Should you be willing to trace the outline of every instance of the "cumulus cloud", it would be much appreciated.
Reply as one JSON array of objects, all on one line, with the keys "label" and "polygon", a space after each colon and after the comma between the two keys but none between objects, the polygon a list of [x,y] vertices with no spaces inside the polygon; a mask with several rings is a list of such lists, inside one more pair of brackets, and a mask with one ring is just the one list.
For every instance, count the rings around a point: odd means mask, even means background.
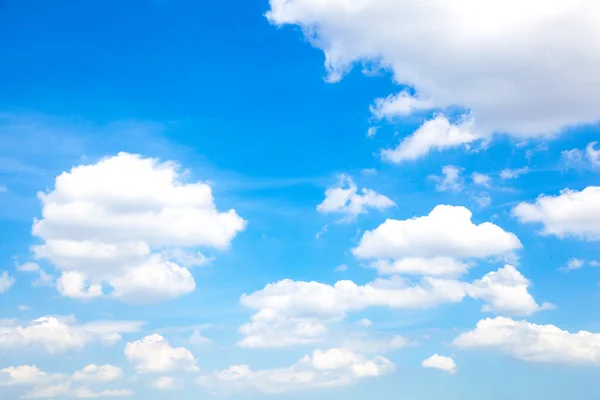
[{"label": "cumulus cloud", "polygon": [[368,0],[357,2],[342,0],[270,0],[270,9],[265,16],[275,25],[299,25],[312,45],[324,51],[328,81],[337,82],[358,63],[372,64],[390,70],[398,83],[411,87],[415,95],[402,94],[399,102],[392,99],[386,103],[401,105],[390,109],[389,114],[409,112],[420,107],[415,105],[419,99],[428,101],[421,107],[438,108],[457,106],[469,110],[469,114],[477,123],[477,131],[487,134],[494,132],[524,137],[547,135],[577,124],[594,123],[600,119],[600,83],[596,74],[600,66],[600,44],[587,38],[600,36],[600,7],[596,1],[586,0],[572,2],[535,0],[478,2],[471,0],[443,2],[408,0]]},{"label": "cumulus cloud", "polygon": [[307,355],[295,364],[286,368],[253,371],[246,365],[235,365],[221,371],[215,371],[208,375],[202,376],[197,379],[198,384],[213,392],[221,393],[226,392],[255,391],[276,394],[304,389],[317,388],[325,388],[346,385],[362,379],[380,376],[394,371],[394,366],[387,358],[380,356],[376,356],[370,359],[362,355],[346,349],[333,348],[325,351],[315,350],[311,355]]},{"label": "cumulus cloud", "polygon": [[481,138],[473,130],[472,121],[467,120],[457,124],[452,124],[444,115],[438,115],[433,119],[426,121],[414,132],[402,140],[396,148],[392,149],[385,149],[381,151],[381,157],[385,160],[395,163],[400,163],[408,161],[412,161],[425,156],[433,150],[439,151],[462,145],[466,145]]},{"label": "cumulus cloud", "polygon": [[560,268],[561,270],[566,271],[571,271],[575,270],[580,269],[584,266],[585,262],[585,260],[580,259],[576,258],[572,258],[567,261],[567,262],[564,267]]},{"label": "cumulus cloud", "polygon": [[100,365],[90,364],[86,366],[80,371],[76,371],[71,378],[76,381],[99,381],[101,382],[119,380],[123,375],[121,368],[107,364],[105,365]]},{"label": "cumulus cloud", "polygon": [[175,370],[184,370],[193,371],[198,369],[195,358],[189,350],[183,347],[172,347],[165,338],[157,334],[153,334],[136,341],[127,343],[125,347],[125,356],[134,365],[136,370],[141,373],[160,373]]},{"label": "cumulus cloud", "polygon": [[513,215],[522,223],[542,223],[541,235],[552,235],[562,238],[570,236],[591,241],[600,241],[600,186],[589,186],[581,191],[566,189],[562,190],[558,196],[541,195],[532,203],[522,202],[512,210]]},{"label": "cumulus cloud", "polygon": [[561,152],[561,160],[564,166],[571,168],[581,168],[583,167],[600,168],[600,149],[597,149],[598,142],[594,141],[589,143],[584,150],[576,149],[565,150]]},{"label": "cumulus cloud", "polygon": [[429,368],[438,369],[445,371],[451,374],[456,373],[457,369],[456,365],[453,359],[449,357],[441,356],[436,353],[422,362],[422,366],[425,368]]},{"label": "cumulus cloud", "polygon": [[52,354],[65,352],[69,350],[82,348],[93,342],[98,341],[106,345],[111,345],[120,340],[122,334],[137,332],[144,323],[137,321],[96,321],[79,325],[73,317],[60,318],[54,317],[41,317],[26,324],[22,324],[12,320],[0,320],[0,348],[8,349],[29,348],[41,349]]},{"label": "cumulus cloud", "polygon": [[325,198],[322,203],[317,206],[317,211],[324,213],[340,213],[352,218],[362,213],[366,213],[368,209],[376,209],[381,210],[395,206],[395,203],[389,198],[370,189],[363,188],[359,193],[357,187],[352,178],[342,174],[338,184],[328,188],[325,192]]},{"label": "cumulus cloud", "polygon": [[9,275],[7,271],[4,271],[0,276],[0,294],[4,293],[6,291],[15,283],[15,279],[11,276]]},{"label": "cumulus cloud", "polygon": [[25,386],[31,388],[23,394],[20,398],[88,398],[121,397],[134,395],[132,391],[127,389],[112,390],[108,389],[97,392],[95,392],[86,387],[77,385],[84,381],[94,381],[97,383],[102,382],[113,381],[121,378],[122,374],[120,369],[116,367],[108,365],[101,366],[91,365],[86,366],[83,370],[75,372],[70,378],[66,375],[62,374],[52,374],[44,372],[35,366],[24,365],[16,367],[10,367],[0,370],[0,386]]},{"label": "cumulus cloud", "polygon": [[35,258],[49,260],[62,274],[57,283],[58,291],[65,296],[80,298],[98,297],[104,294],[105,285],[112,290],[111,295],[128,302],[151,303],[180,296],[195,290],[195,281],[186,267],[206,261],[198,256],[197,247],[226,249],[238,232],[244,229],[246,223],[233,209],[222,213],[216,209],[210,186],[202,182],[190,183],[185,182],[186,175],[177,164],[120,152],[117,156],[104,158],[95,164],[76,166],[56,178],[54,188],[46,193],[39,193],[42,209],[42,219],[35,221],[31,232],[43,242],[32,247]]},{"label": "cumulus cloud", "polygon": [[467,296],[484,301],[484,312],[505,313],[513,315],[528,315],[548,307],[548,303],[539,307],[528,291],[529,282],[513,267],[506,266],[471,283],[452,279],[443,279],[427,276],[416,282],[394,276],[389,279],[379,279],[364,285],[358,285],[350,280],[339,281],[333,285],[316,282],[293,281],[288,279],[266,285],[263,289],[250,294],[244,294],[240,301],[242,305],[256,311],[249,322],[241,326],[239,330],[244,337],[237,345],[253,348],[280,347],[311,344],[322,341],[328,333],[328,325],[344,320],[348,313],[360,311],[372,307],[387,307],[393,309],[426,309],[444,304],[459,303]]},{"label": "cumulus cloud", "polygon": [[488,175],[476,172],[475,172],[471,175],[473,183],[486,187],[490,187],[490,183],[492,178]]},{"label": "cumulus cloud", "polygon": [[537,304],[533,297],[528,290],[530,283],[514,266],[507,265],[494,272],[490,272],[480,279],[473,282],[468,288],[468,292],[470,297],[483,300],[487,303],[483,307],[483,311],[488,312],[494,312],[498,314],[523,315],[530,315],[534,312],[554,307],[549,303],[545,303],[541,306]]},{"label": "cumulus cloud", "polygon": [[460,275],[468,269],[470,263],[460,260],[494,257],[510,254],[523,246],[514,234],[505,231],[497,225],[487,222],[476,225],[471,220],[472,214],[467,208],[459,206],[438,205],[426,216],[400,220],[389,219],[373,230],[364,233],[357,247],[353,249],[353,254],[360,259],[373,259],[372,267],[376,268],[381,274],[392,274],[396,273],[430,275]]},{"label": "cumulus cloud", "polygon": [[600,334],[584,331],[573,333],[563,330],[553,325],[538,325],[523,320],[519,321],[504,317],[481,319],[474,330],[459,335],[454,341],[454,345],[461,348],[487,348],[497,350],[518,359],[530,362],[575,365],[600,365]]},{"label": "cumulus cloud", "polygon": [[431,101],[418,98],[412,95],[408,91],[404,90],[395,95],[390,95],[385,98],[379,98],[375,100],[375,104],[370,107],[371,112],[376,119],[391,119],[395,117],[410,115],[419,110],[426,110],[432,108],[432,103]]},{"label": "cumulus cloud", "polygon": [[160,390],[171,390],[175,389],[175,379],[172,377],[168,376],[164,376],[156,379],[153,383],[153,387],[154,387]]}]

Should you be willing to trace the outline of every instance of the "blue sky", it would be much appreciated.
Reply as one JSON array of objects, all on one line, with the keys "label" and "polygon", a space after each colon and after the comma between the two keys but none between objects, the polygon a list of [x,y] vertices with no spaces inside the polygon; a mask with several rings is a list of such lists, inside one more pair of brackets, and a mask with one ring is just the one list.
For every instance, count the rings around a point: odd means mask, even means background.
[{"label": "blue sky", "polygon": [[588,39],[598,32],[600,9],[592,0],[576,5],[538,1],[436,4],[424,9],[412,0],[305,0],[201,3],[181,0],[54,2],[0,1],[0,77],[0,293],[0,398],[123,398],[142,399],[250,398],[445,399],[596,398],[600,389],[596,377],[600,363],[599,283],[600,197],[600,124],[598,43]]}]

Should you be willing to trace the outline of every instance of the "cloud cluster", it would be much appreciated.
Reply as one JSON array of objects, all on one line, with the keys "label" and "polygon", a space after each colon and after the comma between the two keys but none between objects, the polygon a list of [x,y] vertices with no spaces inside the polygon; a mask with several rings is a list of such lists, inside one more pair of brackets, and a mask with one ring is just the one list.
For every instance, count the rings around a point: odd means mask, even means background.
[{"label": "cloud cluster", "polygon": [[438,369],[445,371],[451,374],[456,373],[457,367],[453,359],[449,357],[441,356],[436,353],[422,362],[422,366],[425,368],[429,368]]},{"label": "cloud cluster", "polygon": [[275,25],[299,25],[312,45],[324,51],[328,81],[337,82],[358,63],[390,70],[396,82],[410,87],[393,96],[377,100],[372,110],[374,117],[393,119],[424,109],[433,110],[458,106],[465,110],[462,120],[452,123],[445,115],[439,115],[402,141],[397,149],[382,153],[384,157],[395,162],[414,159],[432,150],[465,144],[492,133],[507,133],[520,137],[549,135],[576,124],[594,123],[600,119],[599,81],[595,72],[600,68],[600,43],[587,39],[600,35],[600,7],[597,2],[589,0],[571,2],[534,0],[530,1],[493,1],[484,3],[471,0],[444,2],[405,0],[368,0],[357,2],[342,0],[270,0],[270,9],[265,16]]},{"label": "cloud cluster", "polygon": [[539,325],[524,321],[518,321],[504,317],[481,319],[474,330],[459,335],[454,341],[454,345],[460,348],[485,348],[497,350],[521,360],[540,363],[551,363],[571,365],[600,365],[600,333],[593,333],[586,331],[580,331],[572,334],[553,325]]},{"label": "cloud cluster", "polygon": [[40,349],[52,354],[63,353],[69,350],[82,348],[93,342],[99,342],[105,345],[111,345],[120,340],[123,334],[137,332],[144,323],[137,321],[98,321],[81,324],[77,323],[74,317],[53,317],[45,316],[24,324],[11,320],[0,320],[0,349],[18,349],[27,348]]},{"label": "cloud cluster", "polygon": [[157,334],[153,334],[136,341],[127,343],[125,347],[125,356],[134,365],[136,370],[141,373],[160,373],[175,370],[183,370],[194,371],[198,370],[195,357],[189,350],[183,347],[172,347],[165,338]]},{"label": "cloud cluster", "polygon": [[[205,258],[198,258],[196,247],[227,248],[232,240],[245,226],[246,222],[233,210],[221,213],[215,206],[210,186],[204,183],[185,183],[186,174],[175,164],[121,152],[115,156],[102,159],[95,164],[77,166],[57,177],[53,190],[38,195],[42,203],[42,219],[35,221],[31,232],[43,242],[32,247],[35,258],[48,260],[62,273],[56,285],[62,295],[77,298],[89,298],[101,296],[106,293],[106,285],[112,289],[111,295],[128,302],[151,303],[180,296],[195,290],[194,278],[186,267],[178,264],[184,254],[186,260],[194,259],[204,262]],[[193,257],[187,255],[190,249],[194,252]]]},{"label": "cloud cluster", "polygon": [[358,380],[387,374],[394,370],[394,366],[387,358],[380,356],[376,356],[371,359],[347,349],[333,348],[325,351],[315,350],[311,355],[307,355],[295,364],[286,368],[253,371],[246,365],[235,365],[221,371],[216,371],[208,375],[202,376],[197,379],[198,384],[213,392],[222,393],[245,391],[255,391],[276,394],[303,389],[332,387],[350,384]]},{"label": "cloud cluster", "polygon": [[81,371],[76,371],[70,378],[64,374],[52,374],[42,371],[35,366],[25,365],[14,367],[8,367],[0,370],[0,386],[17,386],[29,388],[21,397],[25,399],[68,398],[91,398],[122,397],[131,396],[135,393],[128,389],[103,389],[95,391],[86,386],[81,386],[82,383],[97,384],[122,379],[122,372],[120,368],[110,365],[97,366],[92,364],[84,367]]}]

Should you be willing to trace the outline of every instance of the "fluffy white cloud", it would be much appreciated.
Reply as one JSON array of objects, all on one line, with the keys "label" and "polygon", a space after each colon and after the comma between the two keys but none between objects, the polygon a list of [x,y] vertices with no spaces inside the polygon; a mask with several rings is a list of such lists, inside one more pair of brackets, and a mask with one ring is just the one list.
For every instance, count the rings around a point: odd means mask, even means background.
[{"label": "fluffy white cloud", "polygon": [[64,378],[64,375],[56,374],[49,374],[40,370],[40,369],[35,366],[23,365],[22,366],[12,367],[8,367],[0,370],[0,386],[25,385],[42,384],[51,382],[51,381]]},{"label": "fluffy white cloud", "polygon": [[363,318],[356,322],[357,325],[364,327],[369,327],[373,324],[372,321],[367,318]]},{"label": "fluffy white cloud", "polygon": [[425,368],[429,368],[438,369],[445,371],[451,374],[456,373],[457,369],[456,365],[453,359],[449,357],[441,356],[436,353],[422,362],[422,366]]},{"label": "fluffy white cloud", "polygon": [[188,340],[190,344],[197,347],[201,347],[209,345],[213,343],[211,339],[208,338],[201,335],[198,331],[199,330],[195,330],[192,334]]},{"label": "fluffy white cloud", "polygon": [[520,315],[530,315],[535,312],[553,307],[550,303],[544,303],[541,307],[537,304],[532,295],[527,291],[530,283],[514,266],[507,265],[498,270],[487,274],[482,278],[473,282],[468,288],[468,293],[470,297],[483,300],[487,303],[483,306],[483,311],[501,314]]},{"label": "fluffy white cloud", "polygon": [[371,268],[376,268],[379,274],[386,275],[402,274],[415,275],[446,276],[459,276],[467,272],[469,264],[456,260],[450,257],[435,257],[431,258],[409,257],[405,257],[394,261],[382,260],[377,260],[371,264]]},{"label": "fluffy white cloud", "polygon": [[462,145],[466,145],[481,138],[473,130],[472,121],[464,121],[458,124],[452,124],[445,116],[439,115],[432,119],[427,121],[412,134],[404,138],[396,148],[392,149],[385,149],[381,151],[381,157],[385,160],[395,163],[415,160],[426,155],[433,150],[439,151]]},{"label": "fluffy white cloud", "polygon": [[82,348],[92,342],[99,341],[106,345],[110,345],[121,339],[121,334],[137,332],[144,323],[136,321],[98,321],[79,325],[72,317],[63,318],[51,317],[43,317],[26,324],[21,324],[12,320],[0,320],[0,348],[8,349],[23,348],[40,348],[50,353],[60,353],[73,349]]},{"label": "fluffy white cloud", "polygon": [[154,387],[160,390],[171,390],[175,389],[175,379],[172,377],[167,376],[163,376],[156,379],[153,383],[153,387]]},{"label": "fluffy white cloud", "polygon": [[519,177],[519,176],[530,172],[529,166],[528,168],[527,166],[522,168],[516,169],[505,169],[501,171],[499,175],[501,179],[515,179]]},{"label": "fluffy white cloud", "polygon": [[121,368],[107,364],[105,365],[99,365],[91,364],[84,367],[81,371],[77,371],[73,374],[72,379],[76,381],[99,381],[103,382],[108,381],[112,381],[120,379],[123,375]]},{"label": "fluffy white cloud", "polygon": [[416,99],[427,100],[426,107],[441,108],[457,105],[469,110],[471,117],[477,121],[477,130],[483,133],[498,132],[524,137],[553,133],[572,125],[600,120],[600,81],[596,79],[600,64],[600,42],[588,40],[600,35],[600,5],[594,0],[560,1],[529,0],[491,1],[461,0],[449,2],[408,0],[366,0],[358,2],[346,0],[271,0],[267,17],[272,23],[281,25],[290,24],[300,26],[311,43],[323,51],[329,80],[337,81],[358,63],[362,62],[389,69],[397,82],[414,88],[414,100],[400,98],[408,105],[390,109],[390,114],[408,112],[415,108]]},{"label": "fluffy white cloud", "polygon": [[459,335],[454,341],[455,346],[463,348],[488,348],[498,350],[515,358],[530,362],[581,365],[600,365],[600,334],[583,331],[572,333],[560,329],[553,325],[539,325],[523,321],[518,321],[504,317],[498,317],[493,319],[489,318],[479,321],[474,330]]},{"label": "fluffy white cloud", "polygon": [[585,262],[584,260],[576,258],[573,258],[569,259],[565,266],[561,268],[562,270],[569,271],[576,270],[581,268],[584,266]]},{"label": "fluffy white cloud", "polygon": [[431,101],[418,98],[412,95],[408,91],[404,90],[395,95],[390,95],[386,98],[379,98],[375,100],[375,104],[370,107],[371,112],[376,119],[391,119],[395,117],[410,115],[417,111],[431,109],[433,105]]},{"label": "fluffy white cloud", "polygon": [[0,294],[4,293],[6,291],[15,283],[15,279],[9,275],[7,271],[4,271],[0,276]]},{"label": "fluffy white cloud", "polygon": [[600,168],[600,149],[597,149],[598,142],[595,141],[588,144],[584,150],[577,149],[565,150],[561,152],[561,160],[566,167],[577,168],[589,166],[593,168]]},{"label": "fluffy white cloud", "polygon": [[398,335],[390,337],[370,337],[366,336],[360,337],[347,337],[341,341],[341,348],[351,350],[355,352],[366,354],[370,354],[385,353],[403,348],[414,344],[402,336]]},{"label": "fluffy white cloud", "polygon": [[136,341],[127,343],[125,347],[125,355],[128,360],[135,365],[136,371],[143,373],[157,373],[170,371],[178,369],[193,371],[198,369],[195,358],[189,350],[183,347],[173,348],[165,338],[157,334],[153,334]]},{"label": "fluffy white cloud", "polygon": [[370,208],[382,210],[396,205],[391,199],[372,190],[364,188],[358,194],[358,189],[352,178],[342,174],[338,184],[329,188],[325,192],[325,198],[323,202],[317,206],[317,211],[324,213],[342,213],[349,217],[353,217],[366,212]]},{"label": "fluffy white cloud", "polygon": [[21,398],[26,399],[35,399],[39,398],[44,399],[49,399],[57,397],[65,397],[70,394],[71,386],[70,382],[66,382],[59,384],[48,386],[39,387],[35,388],[30,391],[25,393]]},{"label": "fluffy white cloud", "polygon": [[233,211],[219,212],[215,205],[210,186],[204,183],[185,183],[186,175],[173,163],[121,152],[115,156],[102,159],[95,164],[76,166],[56,177],[54,190],[38,194],[43,206],[41,219],[34,222],[32,234],[41,239],[43,244],[32,246],[35,258],[49,260],[63,274],[56,283],[62,295],[78,298],[96,297],[103,294],[102,283],[114,289],[111,294],[125,301],[147,303],[173,298],[194,291],[195,283],[191,273],[184,267],[198,262],[198,256],[182,258],[181,254],[189,256],[188,250],[200,247],[227,248],[237,233],[244,229],[246,222]]},{"label": "fluffy white cloud", "polygon": [[438,257],[469,258],[482,258],[504,254],[523,247],[518,238],[513,234],[506,231],[494,224],[487,222],[476,225],[471,222],[472,213],[466,208],[459,206],[438,205],[426,216],[402,220],[389,219],[372,231],[366,231],[363,235],[358,246],[353,251],[354,255],[360,258],[390,258],[397,259],[405,257],[417,257],[430,258],[432,254]]},{"label": "fluffy white cloud", "polygon": [[540,233],[544,235],[554,235],[560,238],[571,236],[592,241],[600,240],[600,186],[590,186],[581,191],[577,191],[566,189],[562,190],[559,195],[555,196],[540,195],[534,203],[522,202],[511,211],[522,223],[541,223],[543,227]]},{"label": "fluffy white cloud", "polygon": [[314,388],[322,388],[346,385],[361,379],[377,377],[394,371],[394,365],[387,359],[381,356],[376,356],[370,359],[349,350],[333,348],[325,351],[316,350],[310,355],[305,356],[298,362],[290,367],[277,369],[253,371],[247,365],[235,365],[221,371],[216,371],[209,375],[197,378],[197,383],[213,392],[234,392],[250,390],[276,394],[296,390]]},{"label": "fluffy white cloud", "polygon": [[328,333],[328,325],[344,320],[348,313],[360,311],[372,307],[386,307],[394,309],[427,309],[444,304],[461,302],[467,296],[485,301],[483,308],[484,312],[505,313],[516,315],[529,315],[537,311],[550,307],[549,303],[539,306],[528,292],[529,281],[511,266],[506,266],[471,283],[452,279],[443,279],[427,276],[416,282],[394,276],[389,279],[379,279],[364,285],[358,285],[351,281],[339,281],[333,285],[316,282],[293,281],[288,279],[266,285],[263,289],[241,297],[241,304],[251,309],[257,310],[249,322],[241,326],[239,330],[244,337],[237,345],[250,348],[280,347],[309,344],[322,341]]},{"label": "fluffy white cloud", "polygon": [[442,168],[443,177],[433,175],[429,177],[437,182],[436,186],[436,190],[441,192],[448,191],[457,192],[461,191],[463,187],[460,176],[462,169],[451,165],[447,165]]}]

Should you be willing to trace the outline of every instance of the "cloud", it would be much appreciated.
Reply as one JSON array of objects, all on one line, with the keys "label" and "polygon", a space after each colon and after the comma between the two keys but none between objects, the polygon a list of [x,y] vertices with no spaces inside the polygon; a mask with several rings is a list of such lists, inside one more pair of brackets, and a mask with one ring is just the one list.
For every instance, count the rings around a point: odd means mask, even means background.
[{"label": "cloud", "polygon": [[378,260],[369,265],[373,268],[377,269],[378,273],[382,275],[393,275],[397,274],[418,275],[443,276],[459,276],[467,272],[470,266],[469,264],[456,260],[450,257],[436,257],[432,258],[406,257],[391,262],[386,260]]},{"label": "cloud", "polygon": [[157,378],[154,382],[152,386],[160,390],[171,390],[175,389],[175,379],[172,377],[166,376],[165,376]]},{"label": "cloud", "polygon": [[286,368],[253,371],[247,365],[235,365],[221,371],[215,371],[209,375],[202,376],[197,379],[197,383],[213,392],[221,393],[225,392],[256,391],[264,393],[277,394],[303,389],[324,388],[347,385],[362,379],[375,377],[390,373],[394,370],[394,366],[387,358],[380,356],[376,356],[370,359],[349,350],[333,348],[325,351],[315,350],[311,355],[307,355],[295,364]]},{"label": "cloud", "polygon": [[346,264],[342,264],[338,266],[335,269],[336,272],[344,272],[348,270],[348,266]]},{"label": "cloud", "polygon": [[11,276],[9,275],[7,271],[4,271],[0,276],[0,294],[4,293],[5,292],[15,283],[15,279]]},{"label": "cloud", "polygon": [[201,335],[200,334],[198,330],[194,330],[193,334],[192,334],[188,340],[190,344],[197,347],[201,347],[209,345],[213,343],[210,339]]},{"label": "cloud", "polygon": [[522,168],[516,169],[505,169],[501,171],[499,175],[501,179],[515,179],[519,177],[519,176],[530,172],[529,166],[528,168],[527,166]]},{"label": "cloud", "polygon": [[73,317],[61,318],[45,316],[32,321],[27,324],[21,324],[11,320],[0,320],[0,348],[8,349],[31,348],[41,349],[52,354],[65,352],[69,350],[82,348],[95,341],[99,341],[106,345],[111,345],[121,339],[121,334],[137,332],[144,323],[136,321],[98,321],[82,324],[78,324]]},{"label": "cloud", "polygon": [[161,373],[179,369],[192,371],[197,370],[196,360],[192,353],[187,349],[183,347],[173,348],[165,338],[157,334],[153,334],[136,341],[127,343],[125,347],[125,357],[133,364],[135,364],[135,369],[141,373]]},{"label": "cloud", "polygon": [[367,131],[367,137],[372,138],[375,136],[379,128],[377,127],[369,127]]},{"label": "cloud", "polygon": [[[396,83],[410,86],[412,95],[403,94],[400,99],[411,105],[419,99],[428,101],[425,106],[432,108],[461,107],[477,122],[477,130],[485,134],[496,132],[522,137],[547,135],[577,124],[594,123],[600,119],[600,82],[596,78],[600,63],[596,56],[600,51],[600,43],[587,40],[598,35],[599,3],[592,1],[569,2],[532,0],[526,3],[515,1],[474,2],[469,0],[424,3],[414,0],[369,0],[351,3],[344,0],[270,0],[270,9],[265,15],[271,23],[279,25],[295,25],[301,27],[310,43],[324,52],[328,82],[338,81],[356,65],[361,63],[390,70]],[[398,107],[407,112],[419,107]]]},{"label": "cloud", "polygon": [[472,214],[466,207],[458,206],[438,205],[426,216],[402,220],[389,219],[372,231],[366,231],[363,235],[358,246],[353,250],[353,254],[360,258],[373,258],[429,257],[433,254],[438,257],[471,258],[482,258],[499,255],[521,248],[521,243],[515,235],[506,231],[494,224],[487,222],[476,225],[471,222]]},{"label": "cloud", "polygon": [[561,152],[561,158],[562,164],[568,168],[580,168],[588,166],[592,168],[600,168],[600,150],[595,148],[599,143],[595,141],[587,144],[585,150],[575,149],[565,150]]},{"label": "cloud", "polygon": [[483,308],[483,312],[494,312],[498,314],[523,315],[530,315],[537,311],[552,308],[551,304],[545,303],[541,306],[538,305],[528,290],[530,283],[514,266],[507,265],[494,272],[490,272],[480,279],[473,282],[468,288],[468,292],[470,297],[484,300],[486,303]]},{"label": "cloud", "polygon": [[456,364],[453,359],[449,357],[441,356],[436,353],[422,362],[422,367],[427,368],[439,369],[451,374],[455,374],[457,370]]},{"label": "cloud", "polygon": [[369,327],[372,325],[372,321],[367,318],[363,318],[356,322],[357,325],[364,327]]},{"label": "cloud", "polygon": [[486,187],[490,187],[490,183],[492,178],[488,175],[476,172],[473,172],[471,176],[473,181],[476,185],[480,185]]},{"label": "cloud", "polygon": [[98,381],[102,382],[111,381],[117,380],[122,378],[123,374],[121,368],[107,364],[105,365],[100,365],[90,364],[86,366],[80,371],[76,371],[71,378],[75,381]]},{"label": "cloud", "polygon": [[49,260],[62,274],[56,284],[61,295],[77,298],[97,297],[103,295],[103,283],[113,288],[112,295],[126,302],[149,303],[170,299],[192,292],[195,287],[194,279],[186,267],[199,261],[197,254],[191,256],[186,250],[199,247],[226,248],[247,223],[233,210],[219,212],[215,205],[210,186],[202,182],[186,183],[186,172],[182,172],[177,164],[120,152],[117,156],[105,158],[94,164],[76,166],[56,178],[54,189],[38,195],[42,204],[42,219],[35,221],[31,232],[43,242],[32,247],[35,258]]},{"label": "cloud", "polygon": [[323,341],[329,332],[328,325],[343,321],[349,313],[361,311],[373,307],[385,307],[393,309],[429,309],[443,304],[458,303],[468,296],[485,301],[483,312],[506,313],[513,315],[528,315],[550,307],[549,303],[539,306],[528,292],[529,282],[514,267],[506,266],[471,283],[452,279],[443,279],[427,276],[416,282],[394,276],[389,279],[378,279],[364,285],[358,285],[350,280],[339,281],[333,285],[316,282],[304,282],[287,279],[266,285],[263,289],[250,294],[243,294],[240,300],[242,305],[256,311],[249,322],[240,327],[239,332],[245,337],[238,342],[239,346],[251,348],[273,348],[312,344]]},{"label": "cloud", "polygon": [[317,206],[317,211],[324,213],[341,213],[353,218],[360,214],[366,213],[368,209],[374,209],[383,210],[396,205],[391,199],[372,190],[364,188],[358,194],[358,189],[352,178],[345,175],[340,176],[339,183],[329,188],[325,192],[325,198],[323,202]]},{"label": "cloud", "polygon": [[385,149],[381,151],[381,158],[396,164],[408,161],[412,161],[425,156],[433,150],[441,151],[450,148],[469,144],[481,138],[472,131],[472,122],[468,120],[462,122],[458,124],[452,124],[444,115],[438,115],[433,119],[426,121],[414,132],[410,135],[404,138],[396,148],[392,149]]},{"label": "cloud", "polygon": [[368,354],[386,353],[406,347],[414,344],[402,336],[398,335],[395,335],[391,337],[356,337],[358,338],[347,337],[341,341],[341,348],[350,350],[361,353]]},{"label": "cloud", "polygon": [[31,308],[27,305],[19,305],[18,308],[18,310],[23,312],[26,311],[27,311]]},{"label": "cloud", "polygon": [[375,104],[370,107],[371,112],[375,118],[380,120],[385,118],[390,119],[400,116],[407,116],[412,114],[417,111],[431,109],[432,107],[432,102],[428,100],[423,100],[411,95],[408,91],[404,90],[395,95],[390,95],[385,98],[379,98],[375,100]]},{"label": "cloud", "polygon": [[513,208],[512,213],[521,223],[539,223],[543,225],[540,235],[552,235],[562,238],[570,236],[591,241],[600,241],[600,186],[589,186],[581,191],[566,189],[562,190],[559,195],[555,196],[540,195],[534,203],[523,202]]},{"label": "cloud", "polygon": [[110,398],[119,397],[126,397],[133,396],[134,392],[130,389],[126,389],[110,390],[106,389],[99,392],[95,392],[87,388],[79,388],[74,393],[74,397],[79,398],[99,398],[112,397]]},{"label": "cloud", "polygon": [[600,334],[583,331],[572,333],[560,329],[553,325],[538,325],[523,320],[519,321],[504,317],[481,319],[474,330],[459,335],[454,341],[454,345],[461,348],[487,348],[496,350],[509,355],[515,358],[529,362],[574,365],[600,365]]},{"label": "cloud", "polygon": [[447,165],[442,168],[443,177],[432,175],[429,177],[437,182],[436,186],[436,190],[440,192],[450,191],[455,192],[460,192],[463,187],[460,177],[460,173],[462,172],[462,169],[451,165]]},{"label": "cloud", "polygon": [[564,271],[571,271],[579,269],[583,267],[585,263],[585,261],[581,259],[576,258],[572,258],[567,261],[567,262],[565,266],[561,268],[560,269]]},{"label": "cloud", "polygon": [[8,367],[0,370],[0,386],[27,385],[48,383],[58,379],[62,379],[66,376],[59,374],[49,374],[42,371],[35,366],[25,365],[14,367]]}]

